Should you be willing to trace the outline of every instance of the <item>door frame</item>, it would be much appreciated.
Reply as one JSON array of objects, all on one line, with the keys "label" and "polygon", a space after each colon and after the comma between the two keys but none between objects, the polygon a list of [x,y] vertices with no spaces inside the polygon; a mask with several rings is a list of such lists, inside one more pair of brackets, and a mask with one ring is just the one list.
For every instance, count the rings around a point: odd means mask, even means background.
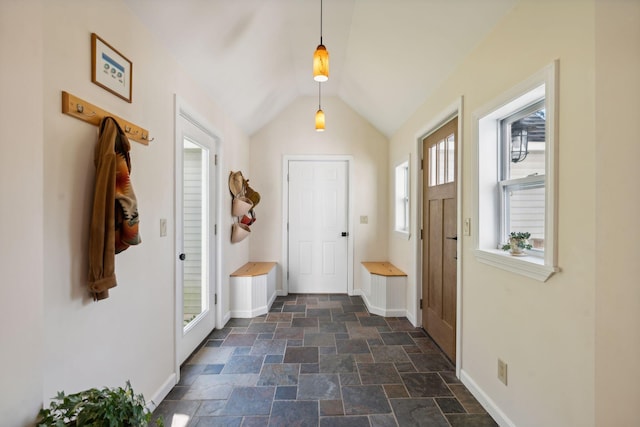
[{"label": "door frame", "polygon": [[349,237],[347,241],[347,294],[353,297],[354,293],[353,285],[354,275],[353,261],[354,263],[354,244],[353,201],[353,156],[347,155],[283,155],[282,170],[282,260],[283,267],[282,278],[282,290],[278,290],[278,295],[287,296],[289,291],[288,273],[289,261],[289,243],[287,226],[288,222],[289,201],[288,182],[288,167],[289,161],[347,161],[347,176],[348,181],[347,186],[348,197],[347,198],[347,220]]},{"label": "door frame", "polygon": [[[423,209],[423,170],[420,163],[424,158],[423,147],[423,140],[456,116],[458,117],[457,166],[456,186],[457,196],[457,211],[456,226],[458,238],[457,243],[457,251],[458,261],[456,267],[456,358],[456,375],[459,379],[462,363],[462,268],[463,256],[462,243],[465,237],[462,232],[462,215],[463,149],[463,98],[462,96],[436,115],[434,119],[428,122],[421,132],[416,135],[416,142],[418,157],[415,177],[416,181],[416,216],[417,230],[424,230],[424,225],[422,221]],[[422,326],[422,311],[420,307],[420,301],[422,297],[422,274],[423,270],[422,255],[423,239],[418,237],[415,241],[416,265],[416,275],[415,300],[416,325]]]},{"label": "door frame", "polygon": [[[177,181],[178,169],[176,163],[179,148],[178,139],[182,142],[178,126],[178,118],[182,117],[205,133],[212,137],[214,141],[214,148],[217,158],[213,173],[215,180],[215,188],[211,188],[212,195],[211,199],[215,204],[215,208],[210,214],[213,218],[213,223],[209,225],[213,232],[211,246],[215,247],[215,257],[212,261],[215,274],[209,277],[215,281],[210,289],[214,294],[213,301],[217,300],[217,304],[213,304],[214,327],[223,324],[222,313],[223,290],[222,285],[222,245],[220,229],[222,214],[222,195],[223,191],[222,162],[222,135],[216,128],[212,126],[194,109],[175,93],[174,95],[174,173],[173,182],[175,187]],[[181,298],[177,284],[179,272],[177,266],[179,251],[177,237],[178,202],[176,196],[176,189],[174,188],[173,196],[174,224],[174,302],[174,360],[176,379],[176,384],[180,379],[180,364],[179,360],[178,335],[183,333],[182,320],[178,318],[178,313],[182,311],[180,304]]]}]

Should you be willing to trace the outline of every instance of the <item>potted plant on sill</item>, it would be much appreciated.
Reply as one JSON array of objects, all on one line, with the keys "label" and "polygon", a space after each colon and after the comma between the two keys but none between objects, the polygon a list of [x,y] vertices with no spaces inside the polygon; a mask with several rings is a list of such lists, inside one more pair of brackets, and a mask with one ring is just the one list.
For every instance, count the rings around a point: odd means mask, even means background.
[{"label": "potted plant on sill", "polygon": [[502,250],[509,251],[512,256],[521,256],[525,255],[524,250],[532,249],[532,245],[528,241],[531,235],[527,232],[511,232],[509,236],[508,243],[502,246]]},{"label": "potted plant on sill", "polygon": [[[40,409],[38,427],[88,426],[103,427],[143,427],[148,425],[152,415],[147,408],[142,394],[135,395],[128,380],[125,387],[111,388],[105,387],[101,389],[94,388],[67,395],[63,391],[58,392],[49,407]],[[155,424],[164,426],[162,419],[158,419]]]}]

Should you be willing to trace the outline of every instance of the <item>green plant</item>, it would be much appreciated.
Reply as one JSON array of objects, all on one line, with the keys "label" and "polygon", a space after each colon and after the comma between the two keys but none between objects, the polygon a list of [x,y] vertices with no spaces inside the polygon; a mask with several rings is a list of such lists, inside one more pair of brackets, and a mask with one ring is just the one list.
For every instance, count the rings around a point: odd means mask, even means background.
[{"label": "green plant", "polygon": [[[41,409],[39,413],[40,418],[39,427],[89,426],[98,427],[142,427],[147,426],[151,418],[151,414],[146,407],[145,401],[142,394],[135,395],[128,380],[125,387],[98,389],[94,388],[67,395],[63,392],[59,392],[48,408]],[[160,418],[156,424],[163,426],[163,422]]]},{"label": "green plant", "polygon": [[532,249],[532,245],[528,241],[531,235],[527,232],[511,232],[508,239],[509,243],[503,245],[501,250],[512,250],[512,244],[523,250],[528,249],[526,250]]}]

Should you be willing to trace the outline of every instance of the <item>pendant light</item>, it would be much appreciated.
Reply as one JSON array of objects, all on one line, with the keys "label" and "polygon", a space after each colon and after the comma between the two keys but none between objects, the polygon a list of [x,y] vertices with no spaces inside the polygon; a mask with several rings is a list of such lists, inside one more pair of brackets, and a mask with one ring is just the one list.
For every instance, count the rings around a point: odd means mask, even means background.
[{"label": "pendant light", "polygon": [[321,5],[320,10],[320,43],[317,47],[314,53],[313,58],[313,74],[314,80],[320,82],[324,82],[328,80],[329,76],[329,54],[326,48],[323,44],[322,33],[322,0],[320,0]]},{"label": "pendant light", "polygon": [[319,104],[318,109],[315,116],[315,127],[316,131],[321,132],[325,130],[325,115],[322,109],[321,108],[321,85],[322,84],[318,83],[319,93]]}]

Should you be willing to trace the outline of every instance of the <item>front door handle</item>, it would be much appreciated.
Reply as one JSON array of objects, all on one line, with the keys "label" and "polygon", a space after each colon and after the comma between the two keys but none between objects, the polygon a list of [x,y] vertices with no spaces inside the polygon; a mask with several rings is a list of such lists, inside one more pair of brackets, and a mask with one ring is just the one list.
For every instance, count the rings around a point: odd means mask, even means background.
[{"label": "front door handle", "polygon": [[349,235],[349,233],[347,232],[342,232],[341,235],[343,237],[348,237]]},{"label": "front door handle", "polygon": [[182,253],[179,255],[179,259],[183,261],[186,259],[186,254]]},{"label": "front door handle", "polygon": [[457,242],[458,237],[457,239],[457,234],[456,236],[446,237],[446,239],[452,240],[456,240]]}]

